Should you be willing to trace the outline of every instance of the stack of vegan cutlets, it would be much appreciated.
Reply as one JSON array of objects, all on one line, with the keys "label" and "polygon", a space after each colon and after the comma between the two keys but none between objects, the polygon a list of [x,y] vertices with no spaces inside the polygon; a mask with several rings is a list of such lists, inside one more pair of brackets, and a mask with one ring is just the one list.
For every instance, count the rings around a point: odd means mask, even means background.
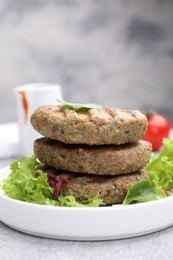
[{"label": "stack of vegan cutlets", "polygon": [[109,205],[122,203],[130,187],[137,182],[148,177],[143,168],[149,162],[151,153],[151,147],[150,143],[140,140],[147,128],[147,119],[142,113],[136,110],[129,110],[113,108],[104,108],[100,106],[93,108],[74,106],[59,105],[57,106],[43,106],[38,108],[33,114],[31,118],[32,127],[45,137],[36,140],[34,144],[34,151],[36,156],[44,166],[45,171],[55,175],[60,182],[59,189],[56,196],[61,195],[66,196],[70,195],[74,196],[76,200],[80,201],[95,198],[101,198],[105,205]]}]

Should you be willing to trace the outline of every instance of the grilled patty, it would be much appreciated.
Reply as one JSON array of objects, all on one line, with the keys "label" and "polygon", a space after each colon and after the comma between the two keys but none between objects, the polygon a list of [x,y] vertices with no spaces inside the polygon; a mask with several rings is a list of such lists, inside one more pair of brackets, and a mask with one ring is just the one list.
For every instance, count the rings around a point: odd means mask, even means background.
[{"label": "grilled patty", "polygon": [[60,195],[66,196],[71,195],[75,197],[75,199],[80,201],[95,198],[101,198],[106,205],[118,204],[123,202],[127,192],[132,185],[139,181],[147,178],[147,174],[144,170],[136,172],[131,174],[118,176],[106,176],[88,175],[80,173],[76,174],[69,172],[65,172],[61,170],[57,170],[44,165],[38,167],[49,174],[53,174],[56,175],[62,179],[63,179],[63,183],[60,191]]},{"label": "grilled patty", "polygon": [[118,145],[128,143],[132,143],[138,141],[144,134],[146,130],[147,126],[147,120],[144,114],[136,110],[127,110],[112,108],[103,108],[91,109],[86,113],[78,113],[72,110],[68,110],[61,106],[42,106],[35,111],[31,117],[31,123],[35,130],[46,137],[63,142],[69,144],[81,144],[96,145],[113,144]]},{"label": "grilled patty", "polygon": [[135,143],[118,146],[111,145],[105,146],[70,145],[62,143],[46,138],[40,138],[35,141],[34,146],[34,151],[37,157],[41,162],[58,169],[67,170],[67,171],[84,173],[100,175],[117,175],[130,173],[141,169],[149,162],[151,153],[151,144],[145,141],[141,140]]}]

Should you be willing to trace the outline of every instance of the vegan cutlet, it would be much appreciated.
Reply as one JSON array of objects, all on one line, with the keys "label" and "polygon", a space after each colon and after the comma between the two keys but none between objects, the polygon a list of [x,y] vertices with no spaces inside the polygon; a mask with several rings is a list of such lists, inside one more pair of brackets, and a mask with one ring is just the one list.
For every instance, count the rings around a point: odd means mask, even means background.
[{"label": "vegan cutlet", "polygon": [[79,113],[73,110],[66,109],[62,106],[41,106],[35,111],[31,117],[31,122],[34,129],[45,137],[60,141],[69,144],[105,145],[109,145],[111,144],[118,145],[128,143],[132,143],[138,141],[144,134],[146,130],[147,126],[147,120],[144,114],[136,110],[126,110],[114,108],[99,108],[91,109],[86,113]]}]

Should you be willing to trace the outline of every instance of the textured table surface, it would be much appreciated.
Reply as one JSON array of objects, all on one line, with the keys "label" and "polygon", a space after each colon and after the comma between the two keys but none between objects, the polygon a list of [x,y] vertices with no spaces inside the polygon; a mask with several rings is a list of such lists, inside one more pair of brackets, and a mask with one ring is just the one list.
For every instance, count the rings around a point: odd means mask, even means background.
[{"label": "textured table surface", "polygon": [[[173,226],[163,230],[144,236],[126,239],[107,241],[91,242],[69,241],[65,241],[42,238],[36,237],[21,233],[10,228],[0,222],[0,259],[6,260],[11,259],[9,260],[42,259],[57,259],[61,260],[72,259],[76,260],[79,259],[92,259],[96,260],[105,259],[111,259],[132,260],[137,259],[141,260],[145,259],[150,260],[163,260],[172,259],[173,251]],[[13,159],[0,160],[0,168],[5,167]]]}]

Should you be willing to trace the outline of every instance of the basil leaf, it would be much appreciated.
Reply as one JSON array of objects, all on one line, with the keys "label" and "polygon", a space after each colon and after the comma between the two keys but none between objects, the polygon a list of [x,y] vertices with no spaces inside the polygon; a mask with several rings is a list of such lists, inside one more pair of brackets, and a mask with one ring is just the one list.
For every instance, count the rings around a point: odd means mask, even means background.
[{"label": "basil leaf", "polygon": [[132,186],[128,191],[123,203],[123,205],[127,205],[133,202],[137,203],[138,202],[143,202],[150,201],[156,199],[158,199],[157,195],[151,184],[152,183],[148,180],[142,180]]},{"label": "basil leaf", "polygon": [[65,109],[73,110],[80,113],[86,113],[91,109],[97,108],[101,108],[101,106],[97,104],[84,104],[72,103],[66,102],[63,100],[57,99],[57,102],[61,104],[62,104]]}]

